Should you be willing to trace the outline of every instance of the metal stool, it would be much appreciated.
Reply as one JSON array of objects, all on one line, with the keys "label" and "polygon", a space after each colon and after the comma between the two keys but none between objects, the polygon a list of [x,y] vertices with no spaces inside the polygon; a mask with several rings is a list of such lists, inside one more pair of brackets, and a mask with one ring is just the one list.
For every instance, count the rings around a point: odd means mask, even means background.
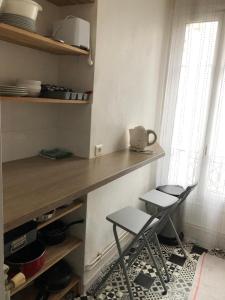
[{"label": "metal stool", "polygon": [[187,255],[179,236],[173,222],[171,218],[171,216],[176,210],[186,199],[191,192],[197,185],[198,184],[193,184],[195,185],[190,186],[179,195],[181,196],[177,197],[173,196],[157,190],[152,190],[139,198],[141,200],[156,207],[159,211],[163,211],[172,206],[173,207],[168,214],[167,218],[173,230],[178,243],[181,248],[183,253],[186,258],[188,256]]},{"label": "metal stool", "polygon": [[[164,289],[163,295],[167,294],[167,289],[164,281],[160,271],[150,247],[149,241],[154,238],[156,239],[156,245],[168,280],[169,280],[169,276],[165,262],[160,248],[156,233],[156,229],[161,224],[161,220],[142,211],[131,207],[127,207],[108,216],[105,218],[113,224],[113,231],[119,254],[119,258],[111,268],[109,272],[104,276],[102,280],[96,288],[95,291],[99,290],[100,288],[106,281],[112,273],[116,266],[120,264],[124,273],[129,293],[130,299],[133,299],[133,296],[130,282],[128,276],[127,272],[127,268],[130,264],[126,267],[124,260],[125,255],[126,255],[131,247],[142,237],[143,245],[145,245],[151,258],[160,280],[162,285]],[[119,227],[135,236],[135,237],[128,247],[123,251],[122,250],[120,245],[118,236],[117,231],[117,227]],[[138,250],[134,257],[138,256],[139,251]],[[162,218],[163,219],[166,215],[165,213]]]},{"label": "metal stool", "polygon": [[[175,246],[179,245],[173,230],[169,222],[164,226],[164,227],[160,233],[158,235],[159,240],[164,244],[168,245]],[[182,186],[176,185],[165,185],[161,186],[157,186],[156,190],[179,198],[180,196],[185,190]],[[179,207],[171,216],[171,218],[178,234],[181,240],[181,242],[184,236],[184,235],[181,229],[182,227],[181,210]],[[151,210],[150,208],[149,213],[152,214]],[[147,207],[146,206],[148,212],[148,205]]]},{"label": "metal stool", "polygon": [[167,194],[172,195],[170,196],[180,197],[180,196],[185,190],[182,186],[176,185],[162,185],[164,186],[159,186],[155,189],[157,190]]}]

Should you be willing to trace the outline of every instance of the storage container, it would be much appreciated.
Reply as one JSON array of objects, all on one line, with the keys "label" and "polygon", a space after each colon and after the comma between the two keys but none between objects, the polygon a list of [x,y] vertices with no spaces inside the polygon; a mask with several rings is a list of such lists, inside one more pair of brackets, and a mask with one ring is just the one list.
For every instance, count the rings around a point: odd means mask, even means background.
[{"label": "storage container", "polygon": [[0,12],[24,16],[36,21],[37,17],[39,11],[42,11],[42,7],[37,3],[31,0],[3,0],[2,4],[0,8]]}]

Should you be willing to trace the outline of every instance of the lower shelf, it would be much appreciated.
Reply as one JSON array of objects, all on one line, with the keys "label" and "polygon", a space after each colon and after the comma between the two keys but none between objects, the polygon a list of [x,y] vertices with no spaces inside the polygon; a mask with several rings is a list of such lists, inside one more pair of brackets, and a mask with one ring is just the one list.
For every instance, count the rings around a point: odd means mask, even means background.
[{"label": "lower shelf", "polygon": [[[68,292],[72,290],[76,292],[76,296],[77,295],[79,294],[80,286],[80,278],[74,275],[69,285],[64,289],[58,292],[59,293],[51,294],[48,299],[49,300],[61,300]],[[15,300],[25,300],[23,299],[30,300],[35,300],[38,294],[38,293],[37,289],[33,286],[30,286],[28,287],[15,296]]]},{"label": "lower shelf", "polygon": [[80,279],[77,277],[75,275],[73,279],[72,279],[70,284],[65,289],[61,291],[56,294],[52,294],[49,298],[48,300],[59,300],[63,298],[70,290],[75,290],[77,295],[78,295],[80,288]]},{"label": "lower shelf", "polygon": [[21,290],[25,288],[33,281],[43,273],[71,252],[76,249],[81,245],[82,241],[74,237],[67,237],[67,238],[63,243],[53,246],[47,248],[46,253],[46,258],[45,263],[42,269],[32,277],[27,280],[26,283],[15,289],[11,292],[11,296],[15,294]]}]

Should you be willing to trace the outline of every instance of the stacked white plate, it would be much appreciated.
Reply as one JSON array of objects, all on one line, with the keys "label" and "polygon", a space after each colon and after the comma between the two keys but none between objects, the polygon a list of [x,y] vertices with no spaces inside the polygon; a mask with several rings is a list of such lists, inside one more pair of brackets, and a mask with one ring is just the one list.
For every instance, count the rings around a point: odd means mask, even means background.
[{"label": "stacked white plate", "polygon": [[27,88],[25,87],[19,87],[15,86],[5,85],[1,83],[0,84],[0,95],[3,96],[3,95],[8,96],[22,96],[20,97],[28,95]]},{"label": "stacked white plate", "polygon": [[35,21],[29,18],[24,16],[7,13],[0,13],[0,22],[4,23],[21,28],[32,32],[36,31],[36,26]]},{"label": "stacked white plate", "polygon": [[39,97],[41,90],[41,81],[31,80],[19,80],[17,83],[17,87],[21,87],[24,88],[24,86],[27,90],[29,96],[34,97]]}]

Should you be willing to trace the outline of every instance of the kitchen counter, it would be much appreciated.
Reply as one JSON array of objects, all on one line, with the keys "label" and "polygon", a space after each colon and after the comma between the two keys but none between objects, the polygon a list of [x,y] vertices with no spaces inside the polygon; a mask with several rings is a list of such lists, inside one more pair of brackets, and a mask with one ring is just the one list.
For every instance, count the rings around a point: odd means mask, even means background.
[{"label": "kitchen counter", "polygon": [[132,152],[127,149],[91,159],[73,158],[57,161],[50,160],[39,157],[34,157],[6,163],[3,164],[3,185],[4,207],[4,228],[5,232],[10,230],[38,216],[62,205],[81,196],[85,195],[94,190],[143,166],[148,164],[164,156],[165,154],[162,148],[156,143],[152,148],[153,154],[140,153]]}]

